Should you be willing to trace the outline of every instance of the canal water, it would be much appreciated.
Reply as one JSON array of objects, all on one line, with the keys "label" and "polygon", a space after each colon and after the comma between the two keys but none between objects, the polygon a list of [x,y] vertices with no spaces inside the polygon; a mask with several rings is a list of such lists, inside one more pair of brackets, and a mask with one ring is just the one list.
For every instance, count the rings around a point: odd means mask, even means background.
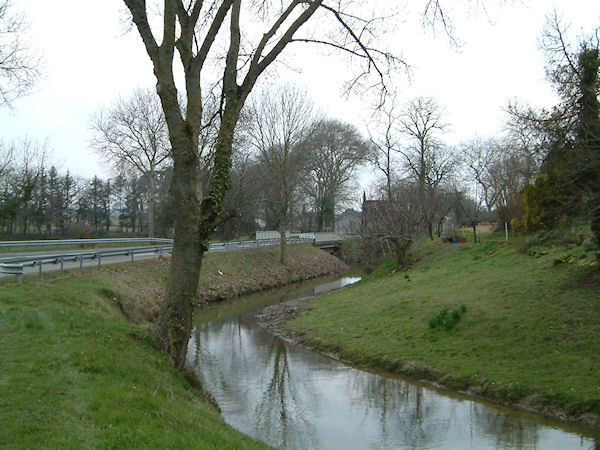
[{"label": "canal water", "polygon": [[290,344],[266,332],[256,324],[252,314],[262,307],[288,299],[337,288],[359,279],[350,277],[302,284],[236,299],[223,305],[210,305],[197,313],[198,319],[188,347],[188,363],[204,379],[207,390],[215,397],[226,422],[243,433],[277,448],[304,449],[384,449],[388,448],[475,449],[495,448],[584,449],[599,448],[594,439],[575,429],[565,428],[532,415],[451,395],[402,378],[357,369],[299,346]]}]

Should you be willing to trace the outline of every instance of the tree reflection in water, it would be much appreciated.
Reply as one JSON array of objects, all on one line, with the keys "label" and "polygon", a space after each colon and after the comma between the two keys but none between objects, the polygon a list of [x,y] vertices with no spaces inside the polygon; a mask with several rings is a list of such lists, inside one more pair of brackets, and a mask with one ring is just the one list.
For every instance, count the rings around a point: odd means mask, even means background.
[{"label": "tree reflection in water", "polygon": [[315,389],[311,384],[310,374],[290,370],[287,349],[284,342],[263,332],[246,326],[241,320],[217,324],[206,324],[194,329],[188,352],[188,361],[201,375],[207,388],[216,399],[226,419],[230,418],[237,428],[276,447],[286,448],[291,441],[295,447],[313,448],[319,446],[315,439],[316,435],[308,417],[318,408],[318,399],[314,396]]},{"label": "tree reflection in water", "polygon": [[484,404],[448,397],[436,391],[395,378],[385,377],[352,368],[299,347],[290,345],[258,328],[251,318],[237,318],[224,321],[201,324],[194,331],[189,344],[188,362],[202,378],[208,391],[215,397],[227,422],[239,430],[270,445],[281,448],[501,448],[594,448],[594,440],[543,425],[521,415],[507,413]]},{"label": "tree reflection in water", "polygon": [[472,426],[491,437],[499,446],[504,443],[508,442],[519,447],[529,446],[533,448],[538,448],[538,428],[534,422],[523,420],[523,417],[507,415],[501,411],[487,407],[485,405],[477,403],[472,403],[471,408]]},{"label": "tree reflection in water", "polygon": [[347,395],[351,396],[352,392],[359,393],[351,400],[352,408],[358,414],[362,414],[366,423],[368,415],[376,419],[371,421],[379,427],[379,441],[383,447],[393,447],[394,443],[402,442],[409,447],[429,447],[439,440],[439,436],[447,434],[448,428],[453,421],[451,416],[443,422],[428,420],[438,408],[437,398],[425,396],[422,386],[409,384],[399,379],[380,377],[368,372],[358,371],[352,371],[352,380]]},{"label": "tree reflection in water", "polygon": [[[309,382],[310,378],[299,379],[290,372],[286,345],[281,340],[273,340],[270,344],[272,357],[271,361],[272,373],[271,378],[267,385],[262,398],[255,411],[256,419],[256,428],[272,438],[272,442],[277,442],[276,447],[287,448],[289,442],[293,442],[293,447],[315,448],[318,444],[315,439],[315,434],[311,422],[307,417],[313,408],[318,406],[317,398],[312,394],[316,391],[311,387]],[[298,395],[299,388],[304,392]]]}]

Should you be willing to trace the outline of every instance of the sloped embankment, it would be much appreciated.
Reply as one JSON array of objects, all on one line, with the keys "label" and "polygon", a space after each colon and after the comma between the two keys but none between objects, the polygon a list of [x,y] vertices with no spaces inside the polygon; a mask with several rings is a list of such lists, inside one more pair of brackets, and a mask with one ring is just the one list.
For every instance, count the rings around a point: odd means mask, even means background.
[{"label": "sloped embankment", "polygon": [[[347,270],[347,265],[337,258],[315,247],[294,245],[288,246],[285,263],[279,263],[279,249],[275,247],[206,254],[201,271],[197,302],[211,302],[285,285],[295,282]],[[121,287],[120,295],[113,298],[119,305],[126,316],[136,323],[152,322],[157,318],[168,275],[169,261],[168,257],[126,265],[107,266],[103,275],[118,282]]]},{"label": "sloped embankment", "polygon": [[[332,295],[315,300],[308,311],[288,326],[292,336],[309,346],[361,365],[380,368],[431,381],[445,387],[563,419],[575,421],[600,429],[600,387],[598,381],[600,370],[600,285],[594,245],[588,242],[580,245],[540,242],[515,241],[507,245],[502,236],[491,236],[482,244],[451,245],[440,242],[426,243],[416,250],[417,263],[409,270],[399,270],[390,265],[357,284]],[[437,325],[436,318],[446,319],[454,314],[458,323]]]},{"label": "sloped embankment", "polygon": [[[26,278],[22,285],[0,282],[0,360],[2,364],[0,383],[0,447],[25,448],[44,446],[50,448],[266,448],[263,444],[250,439],[225,424],[218,411],[196,384],[172,367],[166,355],[156,348],[151,328],[130,323],[125,315],[138,324],[152,321],[157,315],[168,274],[168,259],[104,266],[103,268],[45,275],[42,283],[33,277]],[[284,265],[279,264],[276,248],[207,255],[202,271],[202,300],[215,299],[257,290],[344,269],[341,262],[314,247],[289,247],[290,256]]]}]

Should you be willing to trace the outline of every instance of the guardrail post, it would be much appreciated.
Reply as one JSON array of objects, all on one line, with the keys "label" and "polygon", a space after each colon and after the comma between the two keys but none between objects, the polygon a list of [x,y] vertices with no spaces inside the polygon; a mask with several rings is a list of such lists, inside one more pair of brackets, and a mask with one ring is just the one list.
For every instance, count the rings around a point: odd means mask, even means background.
[{"label": "guardrail post", "polygon": [[100,269],[101,263],[101,256],[102,258],[101,254],[99,254],[97,255],[98,259],[98,269]]},{"label": "guardrail post", "polygon": [[79,263],[80,269],[81,272],[83,269],[83,256],[80,256],[79,259],[80,265]]},{"label": "guardrail post", "polygon": [[133,250],[130,252],[131,256],[131,262],[135,261],[134,260],[134,254],[135,254]]},{"label": "guardrail post", "polygon": [[40,260],[37,262],[39,266],[38,267],[38,279],[41,280],[42,278],[42,261]]},{"label": "guardrail post", "polygon": [[60,259],[60,268],[61,274],[64,274],[64,259],[62,256]]}]

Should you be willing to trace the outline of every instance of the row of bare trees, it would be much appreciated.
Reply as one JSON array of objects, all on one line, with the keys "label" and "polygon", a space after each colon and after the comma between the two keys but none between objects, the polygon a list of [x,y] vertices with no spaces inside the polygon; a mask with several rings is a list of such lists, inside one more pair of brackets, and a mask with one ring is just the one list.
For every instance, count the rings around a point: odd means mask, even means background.
[{"label": "row of bare trees", "polygon": [[[292,217],[303,211],[309,216],[308,223],[303,225],[303,231],[334,230],[336,209],[355,194],[349,184],[358,167],[365,163],[370,153],[369,145],[354,126],[336,120],[323,118],[318,112],[305,91],[292,85],[282,85],[259,91],[243,110],[240,125],[234,137],[234,150],[232,158],[232,187],[225,199],[224,210],[229,219],[218,226],[223,239],[251,233],[256,229],[256,218],[263,220],[267,228],[283,231],[290,230]],[[154,199],[160,187],[156,185],[157,175],[170,165],[170,149],[165,120],[160,107],[158,96],[151,91],[138,89],[127,99],[120,98],[111,105],[101,108],[91,119],[93,137],[90,144],[118,171],[134,171],[148,182],[149,233],[154,233]],[[204,129],[204,153],[210,160],[216,136],[215,126]],[[199,164],[203,169],[199,177],[201,189],[208,190],[211,171],[205,160],[200,159]]]},{"label": "row of bare trees", "polygon": [[[51,165],[47,146],[28,140],[8,146],[1,153],[3,158],[1,182],[3,186],[1,221],[2,230],[10,234],[28,234],[67,236],[83,233],[87,224],[87,235],[112,231],[167,236],[172,234],[173,218],[176,213],[169,188],[173,171],[170,162],[170,150],[165,121],[156,95],[152,91],[137,89],[130,97],[117,99],[113,104],[100,108],[91,118],[92,137],[90,142],[112,167],[115,175],[109,179],[83,180],[68,173],[62,175]],[[370,151],[367,143],[354,126],[320,116],[305,91],[290,85],[263,91],[248,104],[235,137],[235,151],[232,160],[232,187],[225,198],[224,209],[229,218],[217,227],[218,237],[225,240],[252,234],[261,222],[269,229],[286,230],[312,231],[333,230],[336,210],[353,196],[355,184],[350,183],[358,167],[364,163]],[[210,171],[203,160],[200,189],[208,189]],[[205,131],[206,154],[210,155],[214,129]],[[286,254],[283,245],[282,260]]]},{"label": "row of bare trees", "polygon": [[[7,236],[29,235],[34,236],[75,237],[92,237],[102,233],[114,232],[144,234],[148,232],[148,212],[146,207],[150,186],[146,178],[123,170],[107,180],[96,176],[91,179],[84,179],[66,172],[62,173],[51,163],[51,153],[46,144],[28,138],[8,144],[0,143],[0,230]],[[156,208],[161,218],[159,222],[166,230],[171,225],[168,195],[164,188],[158,191]],[[167,170],[155,173],[155,184],[166,186],[169,174]]]},{"label": "row of bare trees", "polygon": [[433,239],[435,234],[440,236],[449,217],[453,218],[453,227],[465,225],[473,227],[473,240],[478,242],[477,227],[480,222],[491,220],[509,224],[522,213],[522,190],[533,181],[540,167],[539,146],[530,129],[521,122],[513,119],[508,125],[504,136],[492,138],[475,137],[453,146],[444,143],[443,135],[449,126],[445,119],[444,109],[432,98],[418,97],[400,106],[394,102],[382,109],[375,126],[370,129],[370,139],[373,147],[372,162],[381,176],[370,195],[380,203],[374,208],[372,201],[364,213],[362,235],[365,249],[372,253],[373,249],[391,250],[400,264],[404,263],[407,249],[423,233]]}]

